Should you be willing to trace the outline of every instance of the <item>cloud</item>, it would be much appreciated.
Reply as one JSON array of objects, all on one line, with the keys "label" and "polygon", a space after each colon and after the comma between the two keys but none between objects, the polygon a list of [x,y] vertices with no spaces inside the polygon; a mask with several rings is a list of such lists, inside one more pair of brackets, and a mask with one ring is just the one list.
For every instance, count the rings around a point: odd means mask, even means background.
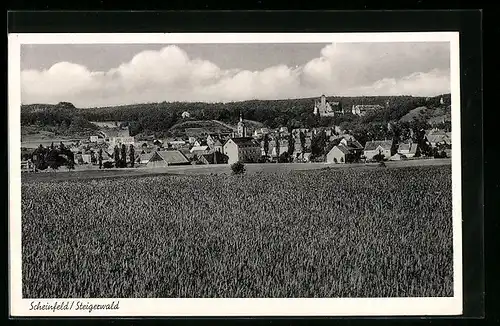
[{"label": "cloud", "polygon": [[342,43],[326,45],[317,57],[295,68],[283,64],[256,71],[240,69],[224,70],[212,62],[197,58],[191,58],[179,46],[168,46],[158,51],[144,51],[137,54],[129,61],[107,71],[90,71],[84,66],[68,62],[61,62],[44,71],[22,70],[21,77],[23,103],[55,103],[67,100],[79,107],[83,107],[166,101],[195,101],[222,102],[252,99],[275,99],[317,96],[323,93],[330,95],[412,95],[429,96],[450,91],[449,65],[449,46],[445,43]]}]

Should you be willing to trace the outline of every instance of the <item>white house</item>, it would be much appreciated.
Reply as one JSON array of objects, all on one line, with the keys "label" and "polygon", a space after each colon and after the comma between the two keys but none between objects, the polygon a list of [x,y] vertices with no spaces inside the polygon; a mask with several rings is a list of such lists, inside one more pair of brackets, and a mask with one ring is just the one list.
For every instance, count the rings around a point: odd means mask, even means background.
[{"label": "white house", "polygon": [[366,115],[369,111],[370,112],[384,108],[380,105],[353,105],[352,110],[352,114],[362,116]]},{"label": "white house", "polygon": [[223,148],[224,154],[228,156],[228,164],[232,164],[239,161],[250,163],[255,162],[261,157],[261,149],[260,144],[251,137],[234,137],[236,138],[231,138],[224,144]]},{"label": "white house", "polygon": [[382,141],[369,141],[365,144],[364,151],[364,155],[367,161],[368,160],[373,160],[374,156],[379,154],[383,155],[385,159],[387,159],[393,155],[393,151],[392,149],[393,145],[393,141],[391,140],[388,141],[386,140]]},{"label": "white house", "polygon": [[191,116],[189,112],[185,111],[184,111],[181,116],[185,119],[190,118],[190,116]]},{"label": "white house", "polygon": [[349,161],[352,154],[350,150],[343,144],[339,144],[339,145],[333,147],[328,153],[326,157],[326,162],[329,163],[345,163]]}]

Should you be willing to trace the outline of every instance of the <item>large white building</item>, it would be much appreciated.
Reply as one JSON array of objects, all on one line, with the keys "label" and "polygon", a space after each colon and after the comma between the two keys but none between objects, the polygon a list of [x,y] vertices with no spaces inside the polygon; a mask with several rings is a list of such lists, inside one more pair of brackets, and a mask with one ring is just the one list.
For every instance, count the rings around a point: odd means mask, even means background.
[{"label": "large white building", "polygon": [[383,108],[383,106],[379,105],[353,105],[352,110],[352,114],[360,116],[364,116],[365,115],[369,112],[374,112],[372,111],[378,110]]},{"label": "large white building", "polygon": [[256,163],[261,156],[261,148],[259,143],[252,137],[234,137],[236,138],[231,138],[224,144],[223,149],[224,153],[228,158],[228,164],[232,164],[238,161],[241,161],[247,163]]}]

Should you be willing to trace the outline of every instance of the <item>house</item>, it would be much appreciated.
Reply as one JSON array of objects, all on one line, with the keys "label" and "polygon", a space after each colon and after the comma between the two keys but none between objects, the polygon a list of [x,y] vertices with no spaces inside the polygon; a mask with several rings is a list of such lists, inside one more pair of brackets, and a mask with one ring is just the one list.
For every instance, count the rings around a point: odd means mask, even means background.
[{"label": "house", "polygon": [[396,153],[387,160],[394,161],[406,160],[408,158],[405,155],[398,152],[399,153]]},{"label": "house", "polygon": [[[271,140],[269,143],[269,153],[268,153],[271,157],[275,157],[279,156],[285,152],[288,152],[289,148],[288,147],[289,145],[288,140],[284,139],[280,140]],[[279,149],[276,148],[277,142],[279,142]]]},{"label": "house", "polygon": [[370,112],[374,112],[372,111],[383,109],[383,106],[379,105],[353,105],[352,108],[352,114],[360,116],[363,116]]},{"label": "house", "polygon": [[349,135],[343,135],[341,140],[340,143],[341,144],[346,147],[349,151],[351,151],[354,156],[360,156],[363,152],[364,148],[353,136]]},{"label": "house", "polygon": [[220,152],[216,151],[208,154],[203,154],[199,156],[198,157],[199,161],[203,163],[204,164],[227,164],[228,160],[228,156]]},{"label": "house", "polygon": [[97,143],[99,139],[99,136],[90,136],[89,138],[90,142]]},{"label": "house", "polygon": [[174,148],[178,148],[182,147],[186,145],[186,141],[182,140],[174,139],[175,140],[170,140],[167,142],[170,146]]},{"label": "house", "polygon": [[153,155],[155,153],[153,152],[149,153],[142,153],[139,155],[137,156],[139,157],[138,160],[136,158],[136,162],[140,164],[147,164]]},{"label": "house", "polygon": [[223,145],[220,139],[218,138],[212,138],[213,139],[209,139],[208,138],[206,142],[209,147],[211,151],[223,153]]},{"label": "house", "polygon": [[397,152],[403,155],[407,158],[409,158],[414,157],[417,153],[418,148],[418,144],[416,143],[412,143],[411,141],[407,143],[400,143],[398,147]]},{"label": "house", "polygon": [[254,131],[253,136],[258,138],[270,133],[270,130],[267,128],[259,128]]},{"label": "house", "polygon": [[432,130],[426,131],[426,136],[425,136],[427,141],[433,148],[437,147],[442,146],[446,148],[451,148],[451,133],[448,133],[442,130],[434,129]]},{"label": "house", "polygon": [[193,146],[197,147],[204,146],[208,146],[208,144],[205,138],[198,138],[193,144]]},{"label": "house", "polygon": [[228,156],[228,164],[232,164],[238,161],[247,162],[257,162],[261,155],[261,149],[260,144],[251,137],[234,137],[236,138],[231,138],[224,144],[223,149],[224,154]]},{"label": "house", "polygon": [[182,116],[183,119],[187,119],[191,117],[190,113],[186,111],[184,111],[181,116]]},{"label": "house", "polygon": [[330,116],[331,117],[336,115],[334,114],[342,114],[343,112],[339,102],[331,102],[327,101],[325,95],[322,95],[319,100],[315,100],[314,107],[314,112],[313,110],[314,115],[325,116]]},{"label": "house", "polygon": [[378,141],[369,141],[365,144],[364,151],[364,155],[366,159],[367,160],[371,160],[375,159],[373,157],[379,154],[383,155],[385,159],[387,159],[393,155],[393,141],[391,140],[386,140],[382,141],[376,140]]},{"label": "house", "polygon": [[195,146],[190,149],[190,153],[193,154],[198,155],[207,154],[211,151],[210,150],[209,146],[205,146],[207,145],[203,146]]},{"label": "house", "polygon": [[284,127],[280,127],[279,132],[284,134],[288,134],[288,129],[285,125]]},{"label": "house", "polygon": [[346,163],[351,161],[353,156],[353,154],[345,145],[341,143],[341,144],[335,146],[327,153],[326,158],[326,162],[329,163]]},{"label": "house", "polygon": [[190,161],[178,150],[164,150],[160,151],[155,151],[152,155],[148,161],[146,165],[149,168],[164,167],[168,166],[183,165],[189,165]]}]

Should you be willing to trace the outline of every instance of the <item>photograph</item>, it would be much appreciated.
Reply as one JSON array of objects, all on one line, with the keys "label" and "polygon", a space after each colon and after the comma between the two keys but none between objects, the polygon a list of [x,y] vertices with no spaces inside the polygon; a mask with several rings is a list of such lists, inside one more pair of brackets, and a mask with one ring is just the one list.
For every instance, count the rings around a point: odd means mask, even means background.
[{"label": "photograph", "polygon": [[459,315],[462,311],[461,237],[460,84],[458,32],[430,32],[422,33],[343,33],[236,34],[9,34],[9,146],[11,310],[26,316],[199,315],[343,315]]}]

